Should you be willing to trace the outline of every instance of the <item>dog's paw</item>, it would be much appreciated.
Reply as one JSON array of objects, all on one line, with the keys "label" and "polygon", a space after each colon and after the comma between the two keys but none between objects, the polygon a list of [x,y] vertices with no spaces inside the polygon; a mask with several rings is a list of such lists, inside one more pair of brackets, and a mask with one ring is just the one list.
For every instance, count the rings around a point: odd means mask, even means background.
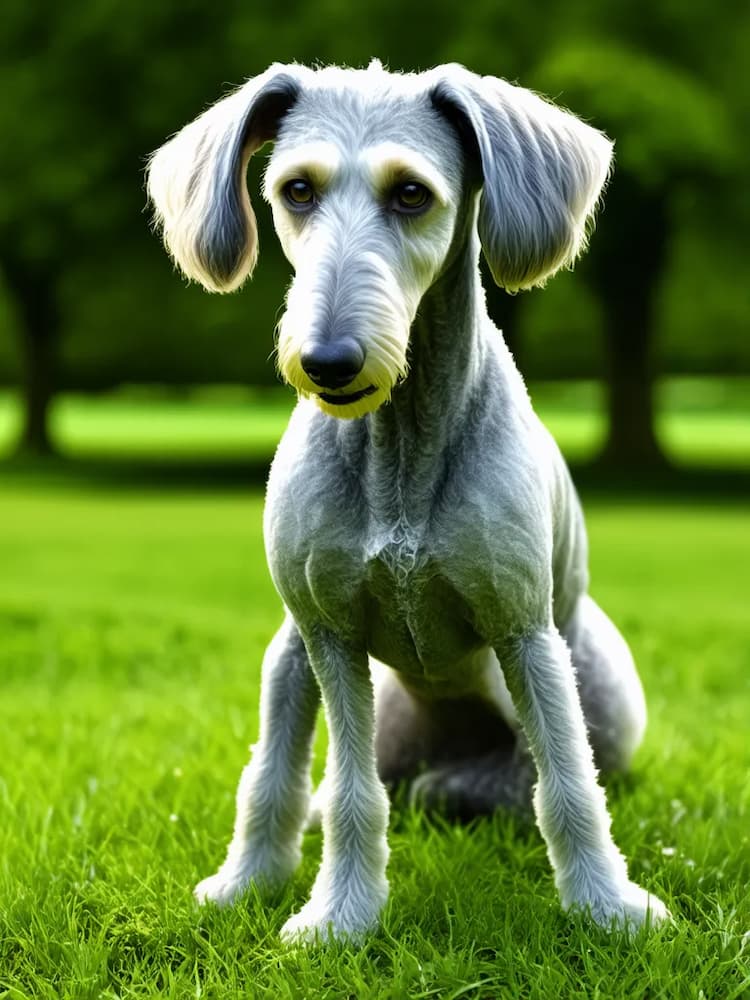
[{"label": "dog's paw", "polygon": [[378,923],[379,909],[373,912],[356,914],[332,907],[320,907],[311,899],[300,911],[290,917],[283,926],[280,933],[282,940],[288,944],[325,944],[332,940],[359,943],[367,933],[375,928]]},{"label": "dog's paw", "polygon": [[616,893],[594,899],[575,900],[568,908],[584,910],[589,913],[594,922],[605,929],[624,930],[636,930],[643,926],[653,926],[672,919],[669,910],[659,898],[632,882],[626,882]]},{"label": "dog's paw", "polygon": [[453,812],[464,791],[459,782],[451,771],[436,768],[424,772],[413,779],[409,788],[409,805],[427,812],[436,812],[449,813]]},{"label": "dog's paw", "polygon": [[426,812],[438,812],[449,817],[466,820],[478,815],[489,814],[500,808],[524,818],[531,815],[531,791],[533,783],[533,773],[524,763],[517,761],[508,754],[489,754],[484,757],[455,763],[426,771],[412,781],[409,791],[409,804]]},{"label": "dog's paw", "polygon": [[194,887],[194,896],[200,904],[211,902],[221,907],[231,905],[253,883],[263,895],[272,892],[291,877],[297,865],[298,857],[280,862],[262,862],[257,859],[246,859],[241,863],[226,861],[215,874],[204,879]]},{"label": "dog's paw", "polygon": [[231,905],[235,900],[247,887],[251,881],[250,877],[243,877],[238,873],[228,872],[221,868],[217,873],[202,880],[195,887],[193,892],[198,903],[203,904],[211,902],[221,907]]},{"label": "dog's paw", "polygon": [[379,918],[388,896],[388,880],[382,879],[370,885],[365,893],[361,884],[350,886],[349,891],[338,897],[328,891],[314,889],[309,900],[300,911],[290,917],[281,929],[281,937],[287,943],[324,944],[331,940],[345,940],[350,943],[357,943],[378,925]]}]

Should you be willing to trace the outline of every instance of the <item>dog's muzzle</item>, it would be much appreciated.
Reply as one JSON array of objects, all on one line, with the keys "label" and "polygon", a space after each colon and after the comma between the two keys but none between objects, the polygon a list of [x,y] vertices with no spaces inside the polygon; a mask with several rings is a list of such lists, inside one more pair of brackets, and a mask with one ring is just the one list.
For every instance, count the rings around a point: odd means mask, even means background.
[{"label": "dog's muzzle", "polygon": [[[329,343],[311,342],[306,343],[301,351],[300,360],[302,368],[311,381],[322,388],[335,390],[343,388],[352,382],[362,370],[365,360],[365,351],[351,338],[343,338]],[[352,394],[352,398],[346,397],[331,396],[330,400],[335,402],[346,398],[351,402],[354,397],[359,398],[367,392]],[[324,399],[329,399],[321,393]]]},{"label": "dog's muzzle", "polygon": [[372,385],[361,390],[348,394],[335,395],[322,392],[317,394],[322,400],[330,405],[341,406],[352,404],[371,394],[376,391],[376,386]]}]

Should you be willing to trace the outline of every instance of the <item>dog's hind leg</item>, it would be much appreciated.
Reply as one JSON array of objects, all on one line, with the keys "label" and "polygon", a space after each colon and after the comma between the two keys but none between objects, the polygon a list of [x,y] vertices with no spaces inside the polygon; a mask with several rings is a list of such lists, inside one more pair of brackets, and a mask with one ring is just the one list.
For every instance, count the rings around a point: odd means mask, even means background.
[{"label": "dog's hind leg", "polygon": [[466,821],[481,815],[489,815],[499,809],[524,817],[530,817],[532,813],[532,795],[536,772],[525,742],[521,735],[512,748],[502,747],[477,756],[454,760],[431,768],[413,780],[410,790],[410,802],[428,811],[435,810],[451,818]]},{"label": "dog's hind leg", "polygon": [[[386,781],[414,775],[414,759],[428,762],[428,770],[414,778],[410,794],[412,801],[427,809],[434,809],[463,820],[503,808],[526,816],[531,810],[536,771],[522,733],[502,731],[502,723],[487,717],[487,708],[468,710],[468,702],[449,702],[431,713],[418,705],[398,683],[391,684],[386,702],[390,711],[383,713],[385,723],[379,735],[379,752]],[[589,595],[581,597],[570,620],[561,632],[570,648],[578,690],[596,766],[604,773],[626,770],[642,738],[646,722],[646,708],[642,686],[630,650],[618,629]],[[480,745],[488,738],[496,743],[479,751],[470,747],[473,739]],[[398,762],[406,765],[399,773]]]},{"label": "dog's hind leg", "polygon": [[428,811],[434,810],[457,819],[465,820],[503,808],[519,814],[529,814],[532,808],[533,764],[522,735],[513,730],[499,712],[497,706],[478,696],[423,701],[411,694],[387,668],[380,668],[375,674],[377,697],[377,758],[380,777],[391,790],[403,781],[410,781],[409,797],[412,803]]},{"label": "dog's hind leg", "polygon": [[437,734],[437,726],[428,706],[408,691],[389,668],[371,658],[371,672],[375,691],[376,709],[376,752],[378,773],[384,784],[391,790],[400,782],[413,776],[425,762],[431,759]]},{"label": "dog's hind leg", "polygon": [[570,621],[561,631],[570,649],[580,698],[596,765],[602,772],[621,771],[627,769],[633,754],[641,741],[646,726],[646,708],[642,686],[631,654],[626,642],[616,627],[591,597],[586,595],[580,598]]}]

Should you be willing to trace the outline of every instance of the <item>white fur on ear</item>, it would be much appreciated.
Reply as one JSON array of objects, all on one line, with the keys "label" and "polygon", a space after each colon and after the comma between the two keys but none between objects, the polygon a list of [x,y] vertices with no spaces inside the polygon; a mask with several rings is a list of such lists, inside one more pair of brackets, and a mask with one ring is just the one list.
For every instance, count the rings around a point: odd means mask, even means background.
[{"label": "white fur on ear", "polygon": [[280,120],[293,104],[302,85],[306,68],[276,64],[217,103],[184,128],[151,156],[147,169],[147,191],[154,208],[155,225],[161,230],[165,245],[176,263],[188,278],[198,281],[209,291],[228,292],[237,289],[254,270],[258,251],[257,228],[245,181],[247,165],[251,155],[267,141],[275,138]]},{"label": "white fur on ear", "polygon": [[442,68],[432,93],[433,103],[458,125],[478,154],[484,178],[477,225],[483,250],[497,284],[511,291],[541,285],[561,267],[570,266],[586,247],[589,225],[609,174],[613,145],[603,133],[532,92],[494,77],[480,77],[457,65]]}]

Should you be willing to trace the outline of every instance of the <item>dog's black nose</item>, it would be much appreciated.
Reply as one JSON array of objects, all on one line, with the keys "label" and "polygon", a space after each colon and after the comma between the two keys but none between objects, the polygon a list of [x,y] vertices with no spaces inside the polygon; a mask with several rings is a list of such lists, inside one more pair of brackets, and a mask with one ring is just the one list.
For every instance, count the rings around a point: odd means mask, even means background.
[{"label": "dog's black nose", "polygon": [[344,387],[356,378],[364,365],[365,355],[361,347],[354,341],[347,337],[330,343],[322,343],[308,342],[302,349],[300,359],[303,370],[313,382],[322,387],[333,389]]}]

